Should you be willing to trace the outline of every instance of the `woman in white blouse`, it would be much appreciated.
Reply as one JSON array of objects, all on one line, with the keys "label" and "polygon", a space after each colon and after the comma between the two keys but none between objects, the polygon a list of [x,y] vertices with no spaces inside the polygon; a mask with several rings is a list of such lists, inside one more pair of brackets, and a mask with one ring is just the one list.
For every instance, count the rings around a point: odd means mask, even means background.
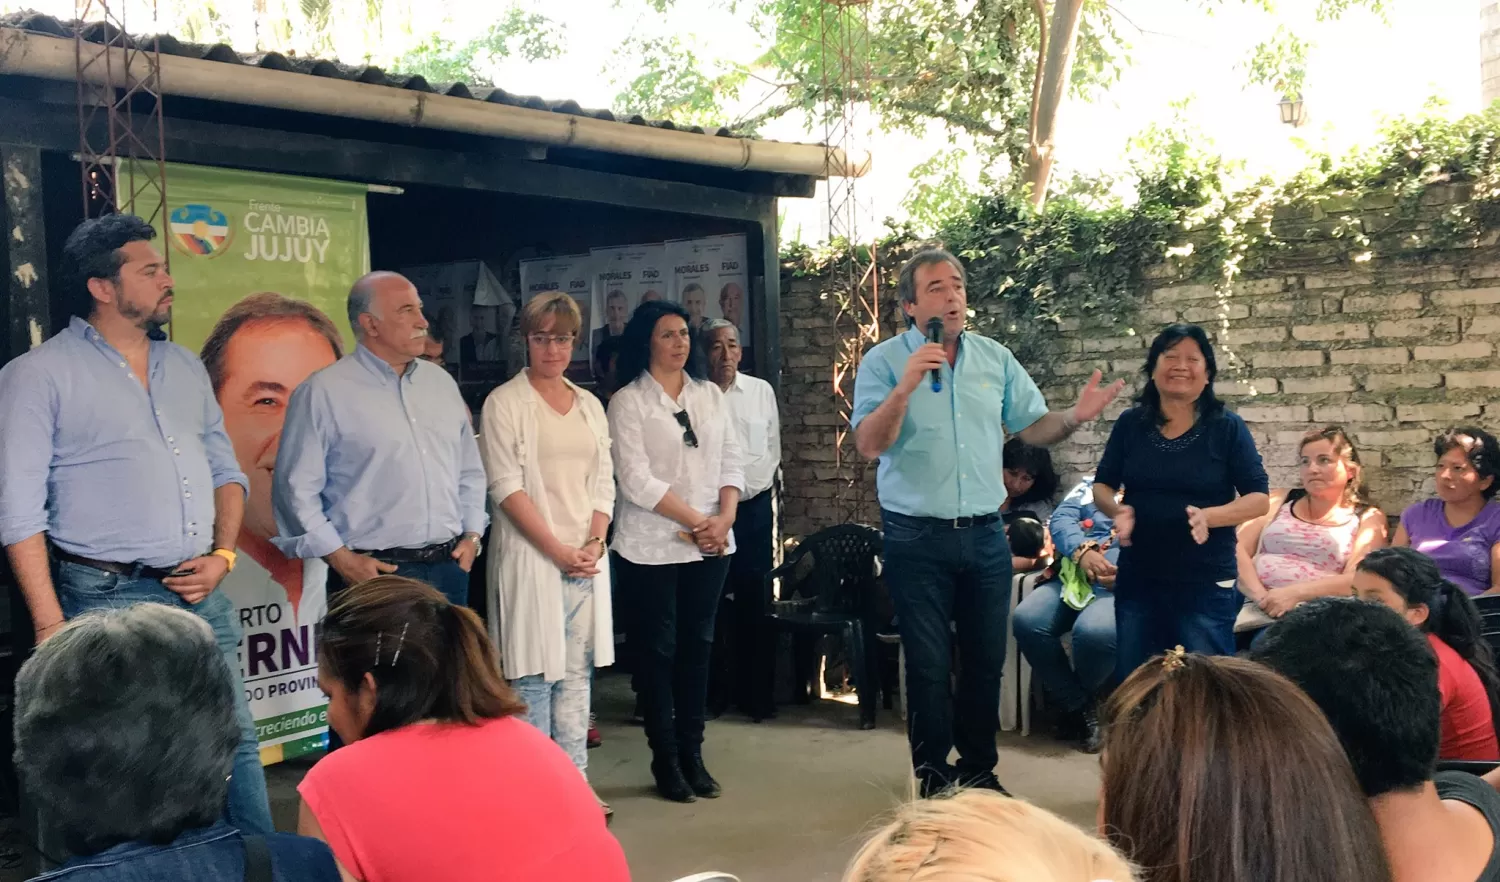
[{"label": "woman in white blouse", "polygon": [[721,390],[704,378],[701,353],[693,353],[687,311],[673,302],[657,301],[640,304],[624,330],[618,360],[620,388],[610,400],[609,421],[621,498],[612,545],[617,576],[631,601],[630,641],[633,647],[656,788],[666,799],[683,802],[719,796],[720,787],[704,767],[702,748],[714,617],[735,544],[731,530],[743,484],[741,456]]},{"label": "woman in white blouse", "polygon": [[528,707],[527,720],[562,746],[580,771],[586,773],[590,690],[594,666],[610,666],[614,660],[609,567],[600,563],[615,497],[607,420],[597,399],[562,376],[571,361],[575,336],[582,331],[579,309],[571,296],[557,292],[536,296],[522,310],[521,327],[527,346],[529,367],[490,393],[482,409],[482,445],[490,496],[498,512],[494,522],[495,543],[489,558],[490,632],[500,651],[505,674]]}]

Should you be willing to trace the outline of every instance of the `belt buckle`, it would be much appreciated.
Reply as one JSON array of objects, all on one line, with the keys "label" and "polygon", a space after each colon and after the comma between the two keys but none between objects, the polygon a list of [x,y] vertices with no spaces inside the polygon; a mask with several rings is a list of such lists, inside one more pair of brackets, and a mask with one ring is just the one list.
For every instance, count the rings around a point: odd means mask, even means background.
[{"label": "belt buckle", "polygon": [[967,529],[973,526],[974,516],[962,516],[953,519],[952,522],[953,529]]}]

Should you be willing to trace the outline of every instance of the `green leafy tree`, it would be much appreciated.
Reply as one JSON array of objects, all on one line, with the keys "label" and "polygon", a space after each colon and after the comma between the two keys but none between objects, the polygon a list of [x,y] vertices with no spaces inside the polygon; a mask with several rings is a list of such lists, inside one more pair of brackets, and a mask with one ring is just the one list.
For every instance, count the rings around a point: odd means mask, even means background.
[{"label": "green leafy tree", "polygon": [[460,81],[470,84],[492,85],[487,69],[503,58],[519,57],[532,62],[557,57],[564,49],[564,28],[546,16],[511,5],[499,19],[476,37],[460,43],[435,33],[417,47],[395,59],[390,66],[395,71],[412,75],[420,75],[432,82],[449,82]]}]

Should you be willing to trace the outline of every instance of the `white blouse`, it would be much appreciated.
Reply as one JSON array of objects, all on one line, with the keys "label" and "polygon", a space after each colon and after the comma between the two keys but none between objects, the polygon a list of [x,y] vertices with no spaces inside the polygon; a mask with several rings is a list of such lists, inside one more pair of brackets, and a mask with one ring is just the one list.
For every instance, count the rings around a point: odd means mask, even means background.
[{"label": "white blouse", "polygon": [[[719,514],[719,488],[733,486],[743,493],[744,479],[740,446],[731,425],[731,415],[720,389],[709,381],[688,379],[675,402],[648,371],[615,393],[610,402],[608,416],[619,492],[612,549],[637,565],[687,563],[704,559],[696,545],[676,535],[687,528],[653,510],[670,490],[706,517]],[[675,414],[686,410],[699,446],[690,448]],[[736,550],[731,529],[727,553]]]}]

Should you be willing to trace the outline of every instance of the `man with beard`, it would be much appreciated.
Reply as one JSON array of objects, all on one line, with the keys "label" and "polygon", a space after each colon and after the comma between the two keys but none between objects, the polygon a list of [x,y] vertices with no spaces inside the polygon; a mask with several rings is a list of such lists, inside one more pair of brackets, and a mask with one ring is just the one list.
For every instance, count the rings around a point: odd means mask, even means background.
[{"label": "man with beard", "polygon": [[[741,373],[738,369],[742,354],[737,327],[725,319],[710,319],[705,322],[697,343],[706,351],[710,377],[723,392],[743,455],[745,487],[735,522],[736,548],[724,590],[734,595],[733,612],[725,626],[732,628],[734,649],[727,689],[711,690],[710,705],[722,710],[731,699],[745,712],[757,720],[772,715],[773,660],[765,639],[763,621],[771,599],[766,589],[765,574],[774,567],[772,490],[781,459],[779,410],[774,390],[766,381]],[[726,666],[716,664],[716,673]]]},{"label": "man with beard", "polygon": [[208,375],[193,353],[166,340],[159,327],[169,320],[173,285],[150,223],[132,215],[112,215],[83,222],[68,238],[62,250],[77,304],[68,328],[0,369],[0,536],[40,641],[48,639],[67,620],[93,609],[153,601],[192,611],[209,624],[235,681],[236,717],[241,732],[229,789],[228,820],[246,833],[273,833],[256,732],[240,680],[237,651],[240,635],[230,602],[217,586],[233,566],[248,480],[238,467]]},{"label": "man with beard", "polygon": [[334,363],[342,354],[342,340],[332,321],[314,305],[268,292],[247,296],[221,316],[200,351],[224,415],[225,427],[242,470],[248,475],[250,488],[238,544],[245,557],[233,581],[239,602],[255,605],[285,602],[291,615],[283,620],[303,625],[319,621],[325,608],[323,589],[327,574],[323,567],[285,556],[271,541],[276,533],[271,497],[273,475],[287,404],[293,390],[315,372]]},{"label": "man with beard", "polygon": [[323,558],[329,565],[329,603],[340,590],[388,572],[430,583],[457,605],[467,604],[470,571],[487,524],[485,475],[466,406],[456,381],[442,368],[422,360],[428,327],[415,286],[398,273],[374,272],[355,282],[348,299],[348,314],[358,342],[354,352],[308,378],[290,397],[273,476],[272,502],[278,533],[274,543],[288,557]]}]

